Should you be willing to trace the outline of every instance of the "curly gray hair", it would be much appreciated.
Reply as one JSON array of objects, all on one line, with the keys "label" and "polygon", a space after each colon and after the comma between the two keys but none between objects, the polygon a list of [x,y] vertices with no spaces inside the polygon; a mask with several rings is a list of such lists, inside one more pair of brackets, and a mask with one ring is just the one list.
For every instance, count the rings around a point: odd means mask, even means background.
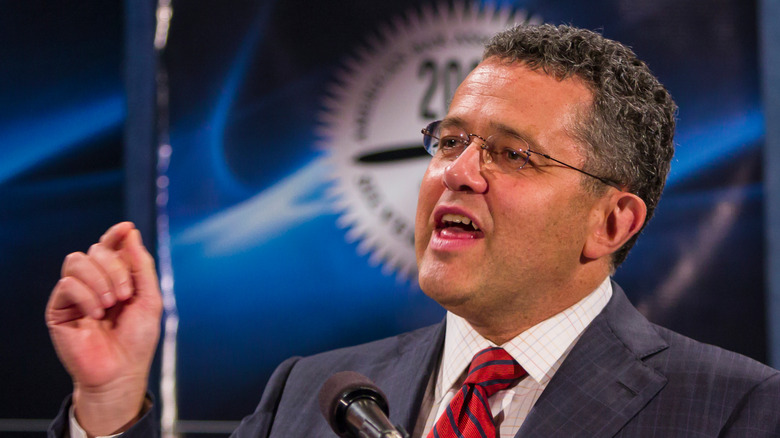
[{"label": "curly gray hair", "polygon": [[[548,25],[518,25],[496,35],[486,44],[482,59],[494,57],[512,62],[521,62],[532,69],[539,69],[560,80],[573,76],[580,78],[589,86],[594,96],[593,106],[575,124],[573,135],[587,146],[585,170],[601,177],[620,182],[626,189],[643,199],[647,207],[645,226],[653,214],[662,193],[674,151],[673,140],[677,107],[670,94],[649,69],[628,47],[594,32],[565,25],[558,26]],[[638,237],[638,232],[612,255],[611,264],[613,269],[622,263]],[[593,193],[601,193],[608,188],[591,177],[583,182]]]}]

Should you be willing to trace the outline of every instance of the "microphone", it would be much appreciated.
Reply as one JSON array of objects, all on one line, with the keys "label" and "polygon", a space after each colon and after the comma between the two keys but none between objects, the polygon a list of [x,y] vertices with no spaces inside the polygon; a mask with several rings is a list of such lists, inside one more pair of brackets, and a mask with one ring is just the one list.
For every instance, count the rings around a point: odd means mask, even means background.
[{"label": "microphone", "polygon": [[388,417],[389,411],[385,395],[373,382],[366,377],[356,372],[350,371],[344,371],[332,375],[324,384],[319,394],[319,405],[323,415],[337,435],[342,438],[408,438],[408,433],[401,427],[393,426]]}]

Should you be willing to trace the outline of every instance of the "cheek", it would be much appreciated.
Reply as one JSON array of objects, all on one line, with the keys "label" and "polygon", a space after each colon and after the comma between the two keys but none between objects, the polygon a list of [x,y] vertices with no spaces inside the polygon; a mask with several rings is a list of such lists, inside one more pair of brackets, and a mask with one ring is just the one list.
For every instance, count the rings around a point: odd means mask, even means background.
[{"label": "cheek", "polygon": [[432,212],[442,193],[444,188],[441,182],[441,172],[432,164],[428,169],[425,174],[422,181],[419,193],[415,221],[415,245],[418,258],[427,245],[432,229],[431,225],[432,221]]},{"label": "cheek", "polygon": [[508,195],[492,203],[491,214],[495,224],[496,237],[490,242],[500,247],[503,252],[508,253],[502,255],[521,258],[538,257],[538,253],[542,253],[550,250],[549,246],[559,245],[564,236],[572,231],[571,226],[565,219],[571,213],[558,207],[561,200],[556,198],[550,193],[518,190],[516,187],[513,191],[502,191]]},{"label": "cheek", "polygon": [[587,222],[588,212],[577,199],[567,196],[555,196],[549,193],[549,196],[539,196],[529,195],[524,198],[524,202],[513,207],[512,212],[502,216],[505,224],[514,222],[515,228],[505,227],[505,235],[506,241],[511,242],[518,248],[523,248],[523,254],[516,254],[517,257],[542,259],[547,258],[553,258],[561,262],[568,260],[574,262],[578,260],[587,230]]}]

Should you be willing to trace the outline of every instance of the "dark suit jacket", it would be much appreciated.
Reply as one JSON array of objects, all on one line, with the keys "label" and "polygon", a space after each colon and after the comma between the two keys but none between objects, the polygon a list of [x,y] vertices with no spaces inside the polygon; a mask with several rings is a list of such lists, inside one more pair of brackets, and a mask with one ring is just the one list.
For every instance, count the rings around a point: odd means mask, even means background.
[{"label": "dark suit jacket", "polygon": [[[632,306],[619,286],[613,283],[614,295],[603,312],[591,323],[543,392],[516,437],[780,437],[780,372],[745,357],[713,346],[702,344],[650,323]],[[427,383],[436,366],[443,345],[444,323],[364,345],[327,352],[306,358],[291,358],[281,364],[270,378],[256,411],[245,419],[234,433],[234,437],[335,437],[319,411],[317,394],[325,380],[337,371],[352,370],[368,376],[387,394],[392,421],[413,431]],[[156,436],[156,420],[147,414],[124,438]],[[50,437],[59,437],[67,423],[67,411],[61,412],[50,431]]]}]

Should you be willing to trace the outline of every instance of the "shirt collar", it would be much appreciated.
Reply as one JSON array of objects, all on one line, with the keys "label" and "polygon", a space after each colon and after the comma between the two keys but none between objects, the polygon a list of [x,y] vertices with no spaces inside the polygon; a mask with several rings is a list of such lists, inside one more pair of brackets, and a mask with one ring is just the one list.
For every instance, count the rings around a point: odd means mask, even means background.
[{"label": "shirt collar", "polygon": [[[572,306],[523,332],[502,346],[528,373],[531,378],[545,387],[563,360],[587,326],[604,308],[612,295],[611,279],[607,277],[594,291]],[[436,399],[440,399],[448,389],[455,385],[468,367],[475,353],[483,349],[495,345],[483,337],[464,319],[447,311],[445,343],[435,394]]]}]

